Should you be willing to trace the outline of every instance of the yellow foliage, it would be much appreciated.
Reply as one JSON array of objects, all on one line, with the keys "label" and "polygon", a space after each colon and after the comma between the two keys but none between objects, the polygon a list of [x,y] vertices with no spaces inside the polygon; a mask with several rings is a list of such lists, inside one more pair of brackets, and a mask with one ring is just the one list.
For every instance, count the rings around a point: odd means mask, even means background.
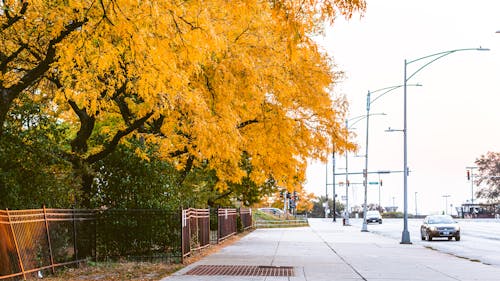
[{"label": "yellow foliage", "polygon": [[[158,145],[161,156],[178,164],[179,169],[185,167],[186,155],[172,158],[173,152],[185,150],[195,158],[194,165],[207,162],[210,168],[215,170],[220,181],[219,187],[224,190],[226,182],[237,182],[248,173],[239,166],[244,151],[249,157],[253,168],[249,177],[259,185],[272,176],[280,186],[298,190],[304,180],[307,158],[324,159],[334,143],[337,150],[352,150],[355,146],[347,141],[347,133],[339,120],[343,120],[347,105],[343,98],[333,99],[330,91],[341,74],[334,71],[334,64],[308,36],[322,31],[324,21],[332,22],[338,14],[348,18],[358,11],[365,11],[364,0],[312,0],[236,1],[214,0],[209,1],[65,0],[34,0],[28,2],[28,8],[23,20],[2,31],[0,38],[0,53],[12,54],[23,44],[29,44],[28,50],[23,50],[15,62],[20,67],[33,67],[50,48],[52,40],[61,34],[70,23],[86,22],[57,44],[57,57],[46,76],[59,80],[60,86],[53,99],[60,109],[71,110],[66,103],[71,101],[104,124],[96,129],[109,140],[120,130],[124,129],[133,121],[151,114],[150,121],[162,118],[161,133],[156,132],[146,137],[146,141]],[[19,82],[25,73],[12,69],[1,73],[1,87],[6,88]],[[15,13],[20,11],[23,1],[7,0],[3,5]],[[78,119],[66,113],[60,116],[73,123]],[[0,16],[0,27],[9,20],[3,12]],[[102,144],[88,150],[94,154],[103,149]],[[126,103],[128,112],[124,112],[118,101]]]}]

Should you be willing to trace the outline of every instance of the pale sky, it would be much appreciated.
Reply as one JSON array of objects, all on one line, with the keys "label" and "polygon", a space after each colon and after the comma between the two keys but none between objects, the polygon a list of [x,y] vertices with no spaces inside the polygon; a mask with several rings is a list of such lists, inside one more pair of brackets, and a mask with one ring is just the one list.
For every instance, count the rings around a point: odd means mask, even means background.
[{"label": "pale sky", "polygon": [[[349,21],[338,19],[334,26],[328,29],[326,36],[318,39],[346,76],[345,80],[336,87],[335,95],[344,94],[350,103],[349,118],[366,114],[366,92],[403,83],[404,59],[411,60],[447,50],[482,47],[492,49],[488,52],[470,51],[457,52],[434,62],[413,77],[408,83],[420,83],[424,87],[408,87],[407,116],[408,148],[408,166],[412,172],[408,178],[408,213],[415,213],[415,191],[417,195],[418,214],[440,212],[445,209],[445,195],[451,195],[447,199],[448,205],[458,206],[471,198],[471,185],[466,178],[466,166],[473,166],[476,159],[489,151],[500,152],[500,34],[495,33],[500,27],[500,1],[496,0],[367,0],[367,10],[364,17],[356,16]],[[371,116],[370,121],[369,148],[369,171],[403,170],[403,134],[399,132],[385,133],[386,128],[403,129],[403,92],[402,88],[384,96],[372,104],[370,113],[386,113],[388,116]],[[381,204],[387,206],[397,205],[403,211],[403,174],[382,175]],[[325,195],[326,164],[314,162],[308,168],[306,190],[317,195]],[[366,120],[355,124],[355,142],[359,144],[359,155],[365,155]],[[351,188],[349,195],[350,206],[363,202],[363,186],[359,185]],[[361,172],[364,167],[364,158],[350,156],[349,160],[349,172]],[[372,184],[368,189],[368,203],[378,203],[378,187]],[[337,156],[337,173],[345,172],[345,157]],[[409,64],[407,72],[411,74],[424,64]],[[332,183],[331,156],[328,165],[328,182]],[[362,183],[362,176],[350,176],[350,181]],[[337,188],[337,196],[345,195],[345,188]],[[368,181],[378,181],[378,175],[371,175]],[[328,197],[332,196],[332,185],[328,189]]]}]

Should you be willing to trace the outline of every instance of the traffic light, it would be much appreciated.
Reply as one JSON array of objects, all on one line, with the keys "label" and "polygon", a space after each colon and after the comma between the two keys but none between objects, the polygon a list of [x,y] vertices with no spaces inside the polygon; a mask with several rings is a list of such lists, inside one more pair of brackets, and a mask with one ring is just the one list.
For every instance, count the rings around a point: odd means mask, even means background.
[{"label": "traffic light", "polygon": [[348,181],[347,179],[346,184],[349,188],[350,184],[349,179]]},{"label": "traffic light", "polygon": [[470,170],[467,170],[467,180],[470,181]]},{"label": "traffic light", "polygon": [[381,187],[383,184],[383,182],[381,178],[379,183]]}]

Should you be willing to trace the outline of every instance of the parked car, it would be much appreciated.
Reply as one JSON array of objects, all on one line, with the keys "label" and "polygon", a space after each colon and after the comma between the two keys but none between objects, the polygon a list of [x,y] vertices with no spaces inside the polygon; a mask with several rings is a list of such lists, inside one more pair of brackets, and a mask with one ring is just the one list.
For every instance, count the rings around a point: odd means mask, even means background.
[{"label": "parked car", "polygon": [[284,214],[283,210],[276,208],[260,208],[257,210],[264,212],[280,217],[284,215]]},{"label": "parked car", "polygon": [[371,222],[376,223],[382,224],[382,217],[380,213],[381,212],[374,210],[376,211],[367,211],[366,218],[366,222],[369,223]]},{"label": "parked car", "polygon": [[451,216],[447,215],[430,215],[425,218],[421,227],[421,239],[430,241],[434,238],[442,237],[447,238],[450,240],[454,237],[456,241],[460,241],[460,226]]}]

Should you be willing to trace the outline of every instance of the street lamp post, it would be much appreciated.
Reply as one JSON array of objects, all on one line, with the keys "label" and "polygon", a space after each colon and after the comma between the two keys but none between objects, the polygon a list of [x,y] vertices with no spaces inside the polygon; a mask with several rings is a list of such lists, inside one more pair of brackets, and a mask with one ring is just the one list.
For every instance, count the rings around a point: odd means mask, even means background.
[{"label": "street lamp post", "polygon": [[333,143],[332,162],[333,180],[332,178],[333,184],[333,192],[332,196],[333,200],[333,222],[336,222],[336,200],[335,181],[335,143]]},{"label": "street lamp post", "polygon": [[[403,230],[401,244],[411,244],[410,237],[408,229],[408,213],[407,209],[408,205],[407,198],[407,189],[408,191],[407,182],[408,173],[407,156],[407,82],[419,72],[424,68],[435,61],[451,54],[461,51],[469,51],[473,50],[478,51],[488,51],[489,49],[484,48],[476,48],[456,49],[437,53],[418,58],[410,61],[404,60],[404,126],[403,130],[404,140],[404,161],[403,165],[404,177],[404,224]],[[423,60],[424,59],[431,59],[429,61],[420,67],[414,72],[411,75],[407,76],[407,65]]]},{"label": "street lamp post", "polygon": [[[370,92],[368,92],[367,114],[355,117],[345,121],[346,127],[349,130],[354,125],[360,121],[366,118],[367,120],[367,128],[368,128],[368,122],[369,116],[380,115],[387,115],[384,113],[377,113],[369,114],[369,105],[370,103],[369,98]],[[365,177],[364,204],[363,221],[364,219],[362,231],[367,231],[366,222],[366,217],[365,215],[366,211],[367,197],[367,193],[366,184],[367,178],[366,176],[367,172],[364,172]],[[345,173],[346,179],[346,208],[348,208],[348,188],[349,184],[348,175],[348,164],[347,151],[346,154],[346,175]],[[366,144],[366,153],[368,150],[368,129],[367,129]],[[367,170],[367,153],[365,155],[365,167]],[[349,121],[355,121],[350,126],[348,125]],[[346,225],[349,225],[349,219],[346,220]],[[382,90],[386,90],[389,88],[384,88]],[[393,87],[388,87],[391,88]],[[393,89],[389,90],[390,91]]]},{"label": "street lamp post", "polygon": [[[373,103],[378,99],[384,95],[392,91],[404,86],[406,85],[399,85],[395,86],[387,87],[372,91],[368,91],[367,95],[366,114],[366,130],[365,157],[365,167],[363,172],[364,180],[364,195],[363,218],[363,222],[361,232],[368,232],[367,225],[366,217],[367,207],[367,195],[368,177],[367,179],[368,173],[368,147],[369,141],[368,143],[369,137],[369,118],[370,114],[369,113],[372,102]],[[383,91],[382,93],[372,100],[371,99],[371,94],[375,93]],[[422,86],[419,84],[411,84],[410,86]]]},{"label": "street lamp post", "polygon": [[419,216],[418,215],[417,208],[417,193],[419,192],[415,192],[415,217]]},{"label": "street lamp post", "polygon": [[328,218],[328,208],[329,210],[328,201],[328,165],[326,165],[325,182],[325,201],[324,205],[325,209],[325,218]]},{"label": "street lamp post", "polygon": [[471,204],[474,204],[474,193],[473,189],[474,179],[474,169],[477,169],[477,167],[466,167],[467,170],[468,168],[468,177],[470,177],[471,178],[467,180],[470,180],[471,184]]},{"label": "street lamp post", "polygon": [[448,212],[448,205],[447,201],[448,203],[448,197],[449,199],[450,195],[443,195],[441,196],[445,198],[445,213],[447,216]]}]

